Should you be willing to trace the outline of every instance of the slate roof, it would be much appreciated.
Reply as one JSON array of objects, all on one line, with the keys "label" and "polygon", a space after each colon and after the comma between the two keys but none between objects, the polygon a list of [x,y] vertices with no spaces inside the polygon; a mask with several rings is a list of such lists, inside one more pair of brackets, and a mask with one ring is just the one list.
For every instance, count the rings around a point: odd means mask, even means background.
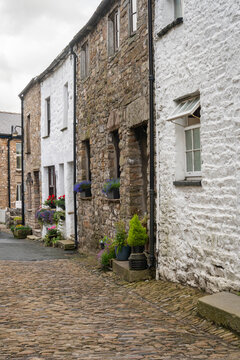
[{"label": "slate roof", "polygon": [[[11,134],[11,126],[17,126],[15,125],[21,126],[21,114],[16,113],[4,112],[0,111],[0,134]],[[21,129],[19,128],[15,129],[18,131],[19,135],[21,135]]]}]

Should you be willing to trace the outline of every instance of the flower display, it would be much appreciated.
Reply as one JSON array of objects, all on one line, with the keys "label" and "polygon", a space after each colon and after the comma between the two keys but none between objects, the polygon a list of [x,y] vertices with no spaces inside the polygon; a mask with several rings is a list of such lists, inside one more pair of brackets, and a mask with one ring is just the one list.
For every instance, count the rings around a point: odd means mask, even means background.
[{"label": "flower display", "polygon": [[44,205],[46,205],[52,208],[55,208],[56,206],[56,200],[55,195],[49,195],[47,199],[44,203]]},{"label": "flower display", "polygon": [[56,201],[56,205],[64,210],[65,210],[65,195],[62,195],[61,197],[60,195]]},{"label": "flower display", "polygon": [[39,223],[42,224],[46,223],[47,224],[52,224],[53,222],[53,217],[55,212],[56,211],[47,209],[41,208],[36,212],[36,217]]},{"label": "flower display", "polygon": [[80,192],[80,193],[88,189],[91,189],[91,181],[89,180],[85,180],[79,183],[76,183],[74,186],[74,191],[76,192]]},{"label": "flower display", "polygon": [[120,187],[120,179],[118,178],[116,179],[108,179],[105,183],[103,187],[102,192],[106,195],[111,191],[114,189],[119,189]]}]

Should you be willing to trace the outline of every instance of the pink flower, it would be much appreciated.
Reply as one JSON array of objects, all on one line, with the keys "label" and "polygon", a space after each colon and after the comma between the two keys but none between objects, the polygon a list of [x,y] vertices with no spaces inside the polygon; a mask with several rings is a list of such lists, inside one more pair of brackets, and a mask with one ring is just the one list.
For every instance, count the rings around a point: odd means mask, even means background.
[{"label": "pink flower", "polygon": [[56,226],[53,226],[49,228],[47,229],[50,230],[56,229]]}]

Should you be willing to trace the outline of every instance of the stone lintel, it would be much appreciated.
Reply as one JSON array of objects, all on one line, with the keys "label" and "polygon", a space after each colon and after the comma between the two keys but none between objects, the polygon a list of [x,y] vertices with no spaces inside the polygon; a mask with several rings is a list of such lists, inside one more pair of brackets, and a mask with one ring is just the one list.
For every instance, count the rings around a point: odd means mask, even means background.
[{"label": "stone lintel", "polygon": [[113,272],[117,274],[120,278],[128,282],[135,282],[140,281],[147,280],[151,279],[150,269],[142,270],[129,270],[129,262],[127,261],[118,261],[114,259],[112,262],[112,266]]},{"label": "stone lintel", "polygon": [[198,300],[197,309],[199,314],[203,317],[207,319],[212,321],[217,324],[233,330],[240,334],[240,296],[238,296],[228,292],[222,292],[203,297]]},{"label": "stone lintel", "polygon": [[149,120],[149,108],[147,98],[143,96],[141,96],[132,102],[128,105],[127,105],[125,114],[126,118],[126,123],[127,123],[129,127],[135,127]]},{"label": "stone lintel", "polygon": [[120,126],[121,121],[121,117],[118,110],[114,110],[112,111],[111,111],[108,119],[107,128],[108,131],[112,131],[117,130]]}]

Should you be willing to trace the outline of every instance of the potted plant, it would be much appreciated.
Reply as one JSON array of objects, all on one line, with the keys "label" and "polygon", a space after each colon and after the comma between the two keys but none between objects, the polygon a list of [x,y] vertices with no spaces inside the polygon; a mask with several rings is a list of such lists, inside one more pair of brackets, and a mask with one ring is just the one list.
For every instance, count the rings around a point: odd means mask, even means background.
[{"label": "potted plant", "polygon": [[92,196],[91,191],[91,181],[89,180],[83,180],[82,182],[75,184],[74,189],[75,192],[79,192],[80,193],[80,197],[85,198],[90,197]]},{"label": "potted plant", "polygon": [[48,200],[45,200],[44,205],[46,205],[50,207],[51,208],[56,208],[56,200],[55,195],[48,195],[50,196],[46,199]]},{"label": "potted plant", "polygon": [[22,224],[22,217],[21,216],[17,216],[15,217],[14,218],[14,225],[17,225]]},{"label": "potted plant", "polygon": [[131,252],[131,248],[130,247],[127,243],[127,234],[125,230],[125,225],[123,221],[120,221],[115,224],[116,232],[114,241],[115,249],[116,259],[120,261],[127,261],[129,257]]},{"label": "potted plant", "polygon": [[65,210],[65,195],[61,196],[60,195],[56,201],[56,206],[57,206],[63,210]]},{"label": "potted plant", "polygon": [[110,199],[118,199],[120,198],[120,194],[119,190],[120,186],[120,179],[118,178],[116,179],[108,179],[105,183],[103,187],[102,192]]},{"label": "potted plant", "polygon": [[31,227],[27,226],[20,225],[16,225],[11,227],[11,231],[12,231],[15,238],[21,239],[25,239],[27,236],[32,234],[32,230]]},{"label": "potted plant", "polygon": [[147,235],[146,228],[142,226],[142,225],[138,217],[139,216],[135,214],[130,221],[130,225],[129,230],[127,241],[128,245],[132,247],[132,252],[129,258],[129,266],[130,270],[143,270],[147,268],[147,260],[145,254],[143,253],[144,249],[144,246],[147,241],[148,237]]},{"label": "potted plant", "polygon": [[61,233],[57,228],[56,226],[52,226],[47,229],[47,233],[44,239],[44,242],[45,246],[55,246],[55,245],[59,239],[60,240],[62,238],[62,234]]},{"label": "potted plant", "polygon": [[41,226],[44,224],[52,224],[54,221],[53,217],[55,212],[54,210],[46,209],[47,208],[42,208],[40,207],[38,211],[36,213],[36,217]]}]

